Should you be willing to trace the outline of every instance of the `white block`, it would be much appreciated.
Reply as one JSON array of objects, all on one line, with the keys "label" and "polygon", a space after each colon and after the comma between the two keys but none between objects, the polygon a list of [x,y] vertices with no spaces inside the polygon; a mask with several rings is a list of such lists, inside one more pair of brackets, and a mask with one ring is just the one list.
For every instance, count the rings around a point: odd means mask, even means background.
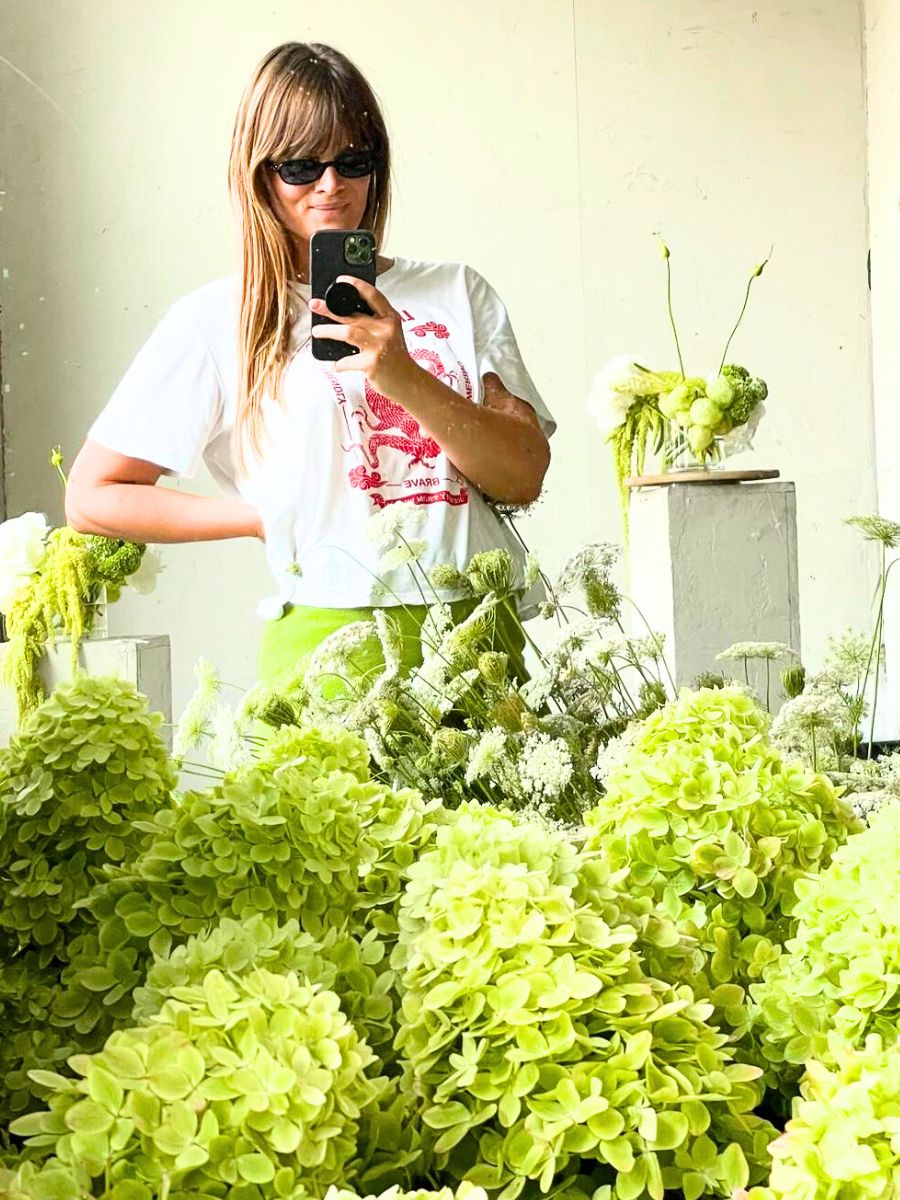
[{"label": "white block", "polygon": [[[700,671],[719,671],[743,679],[744,663],[718,663],[715,655],[737,641],[778,641],[800,651],[795,484],[781,480],[732,484],[678,484],[632,491],[630,522],[630,594],[652,628],[666,634],[667,660],[678,687],[691,684]],[[771,662],[772,712],[779,706],[782,696],[778,678],[783,667],[797,658]],[[765,701],[765,663],[749,663],[751,683]]]},{"label": "white block", "polygon": [[[164,722],[159,732],[168,747],[172,744],[172,702],[170,641],[168,636],[127,636],[122,637],[87,639],[83,641],[79,653],[80,665],[91,676],[114,676],[130,681],[148,700],[150,710],[163,713]],[[45,656],[41,666],[41,675],[47,695],[60,683],[71,680],[69,641],[61,638]],[[16,726],[15,698],[8,689],[0,689],[0,744],[6,745]],[[7,651],[7,644],[0,644],[0,662]]]}]

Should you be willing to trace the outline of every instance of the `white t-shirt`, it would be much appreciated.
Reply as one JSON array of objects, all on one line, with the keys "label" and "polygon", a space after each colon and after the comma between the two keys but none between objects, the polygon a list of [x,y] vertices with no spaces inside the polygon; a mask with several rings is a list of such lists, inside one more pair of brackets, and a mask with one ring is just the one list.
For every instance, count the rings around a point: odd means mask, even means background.
[{"label": "white t-shirt", "polygon": [[[88,436],[122,454],[152,462],[172,474],[192,478],[202,460],[224,492],[239,495],[260,512],[278,594],[260,605],[261,615],[278,617],[287,603],[337,608],[422,602],[408,565],[386,573],[377,568],[383,552],[365,535],[368,517],[392,504],[413,504],[424,516],[419,536],[429,545],[419,562],[423,570],[447,561],[462,569],[475,552],[505,546],[513,556],[521,585],[524,556],[517,540],[436,443],[400,405],[376,392],[361,371],[334,371],[333,365],[312,358],[308,285],[294,284],[297,314],[290,334],[294,355],[285,369],[278,403],[265,402],[264,456],[238,473],[232,437],[236,414],[239,277],[235,274],[202,287],[177,301],[167,312],[131,364]],[[491,286],[469,266],[396,259],[376,283],[401,316],[406,343],[414,361],[475,404],[483,402],[482,376],[496,372],[509,392],[531,405],[548,435],[556,428],[523,363],[505,307]],[[522,599],[523,614],[530,612],[541,593],[533,591]],[[440,599],[458,599],[459,593],[443,590]]]}]

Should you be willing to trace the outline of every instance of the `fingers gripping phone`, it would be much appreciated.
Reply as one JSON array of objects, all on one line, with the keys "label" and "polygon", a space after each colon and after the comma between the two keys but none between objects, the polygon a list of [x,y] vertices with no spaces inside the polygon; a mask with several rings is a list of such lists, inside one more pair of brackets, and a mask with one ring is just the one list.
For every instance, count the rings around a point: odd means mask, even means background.
[{"label": "fingers gripping phone", "polygon": [[[337,276],[350,275],[375,285],[376,276],[376,247],[374,234],[369,229],[351,230],[320,230],[313,234],[310,243],[310,277],[312,298],[324,299],[330,310],[338,316],[351,316],[357,313],[371,315],[372,311],[352,284],[336,283]],[[312,354],[317,360],[334,361],[359,352],[357,348],[345,342],[324,337],[312,338]],[[312,313],[312,325],[335,324],[327,316]]]}]

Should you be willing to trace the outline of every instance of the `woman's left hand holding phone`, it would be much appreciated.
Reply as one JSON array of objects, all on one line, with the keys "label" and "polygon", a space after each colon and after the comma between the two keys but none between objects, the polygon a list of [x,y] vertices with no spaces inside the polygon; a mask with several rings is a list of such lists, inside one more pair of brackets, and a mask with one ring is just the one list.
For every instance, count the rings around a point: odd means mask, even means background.
[{"label": "woman's left hand holding phone", "polygon": [[400,315],[378,289],[367,282],[349,275],[339,277],[336,282],[347,283],[355,287],[372,311],[372,315],[356,314],[346,317],[332,313],[323,299],[310,300],[311,310],[337,323],[333,326],[319,325],[312,329],[312,337],[326,337],[346,342],[358,348],[358,354],[349,354],[329,365],[336,371],[362,371],[374,388],[384,395],[394,397],[401,393],[419,368],[410,356],[404,339]]}]

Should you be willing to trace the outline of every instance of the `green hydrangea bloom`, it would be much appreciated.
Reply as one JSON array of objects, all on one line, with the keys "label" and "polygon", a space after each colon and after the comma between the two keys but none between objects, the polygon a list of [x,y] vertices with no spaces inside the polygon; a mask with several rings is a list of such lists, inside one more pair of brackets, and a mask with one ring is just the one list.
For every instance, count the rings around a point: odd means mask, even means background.
[{"label": "green hydrangea bloom", "polygon": [[591,832],[587,847],[600,853],[631,895],[649,897],[656,911],[674,922],[679,932],[693,940],[698,951],[689,959],[672,960],[649,947],[650,961],[665,978],[681,978],[715,997],[720,1017],[733,1026],[745,1027],[748,1017],[742,988],[759,978],[795,928],[794,911],[799,885],[809,874],[826,866],[839,845],[861,826],[826,778],[783,761],[765,739],[769,718],[741,688],[683,690],[676,700],[647,718],[621,764],[606,780],[607,793],[585,820]]},{"label": "green hydrangea bloom", "polygon": [[[607,890],[603,907],[578,900],[583,856],[562,832],[514,814],[467,803],[438,832],[435,846],[413,865],[401,910],[401,943],[405,961],[398,1045],[406,1065],[405,1088],[423,1097],[436,1165],[443,1174],[516,1197],[529,1179],[545,1190],[579,1162],[605,1167],[616,1184],[611,1195],[626,1200],[680,1188],[703,1162],[713,1182],[707,1193],[721,1196],[763,1174],[760,1161],[748,1162],[745,1149],[765,1144],[765,1124],[748,1115],[758,1101],[757,1068],[733,1061],[725,1036],[707,1022],[713,1005],[697,1001],[689,987],[672,987],[645,974],[635,948],[637,930],[624,913],[629,904],[614,887]],[[716,1112],[743,1127],[740,1140],[713,1120]]]},{"label": "green hydrangea bloom", "polygon": [[769,1148],[774,1160],[769,1186],[743,1193],[742,1200],[881,1200],[896,1196],[900,1187],[900,1141],[898,1137],[898,1097],[900,1093],[900,1044],[885,1045],[877,1035],[869,1036],[862,1047],[854,1048],[832,1033],[829,1043],[829,1064],[810,1060],[801,1087],[801,1098],[794,1102],[794,1113],[783,1134]]},{"label": "green hydrangea bloom", "polygon": [[334,1182],[352,1182],[361,1113],[378,1102],[386,1081],[370,1075],[374,1055],[349,1022],[335,994],[300,981],[293,973],[277,974],[261,969],[229,979],[218,970],[210,970],[199,984],[177,987],[150,1025],[114,1031],[99,1054],[75,1056],[68,1061],[79,1079],[48,1075],[44,1081],[53,1093],[49,1112],[34,1113],[13,1122],[12,1132],[54,1149],[49,1163],[79,1169],[113,1189],[117,1183],[142,1184],[153,1191],[215,1195],[223,1186],[274,1185],[276,1195],[288,1195],[297,1183],[316,1194]]},{"label": "green hydrangea bloom", "polygon": [[773,1062],[793,1066],[795,1076],[810,1057],[827,1061],[832,1030],[857,1047],[872,1033],[894,1042],[900,1022],[900,878],[896,867],[900,854],[900,803],[888,802],[870,817],[870,826],[837,851],[827,871],[797,883],[796,933],[787,944],[787,953],[767,970],[764,981],[752,988],[765,1053]]},{"label": "green hydrangea bloom", "polygon": [[99,879],[111,866],[128,872],[146,844],[146,823],[170,807],[176,777],[158,732],[161,716],[147,713],[146,701],[125,681],[82,677],[60,687],[29,716],[0,757],[0,1015],[4,1032],[0,1044],[0,1113],[6,1118],[31,1102],[28,1068],[48,1066],[64,1058],[74,1045],[95,1049],[129,1008],[127,996],[136,981],[134,958],[118,953],[116,941],[98,946],[92,938],[95,923],[85,904]]}]

